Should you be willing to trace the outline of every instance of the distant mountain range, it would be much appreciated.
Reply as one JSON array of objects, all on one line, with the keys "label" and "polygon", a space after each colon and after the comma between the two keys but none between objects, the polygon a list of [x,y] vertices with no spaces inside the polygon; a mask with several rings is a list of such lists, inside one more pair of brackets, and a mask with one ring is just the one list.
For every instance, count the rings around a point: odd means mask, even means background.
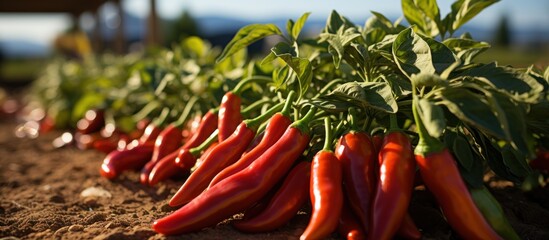
[{"label": "distant mountain range", "polygon": [[[249,24],[256,23],[274,23],[284,30],[287,19],[283,18],[258,21],[246,20],[228,17],[212,16],[201,16],[195,18],[203,35],[208,39],[218,36],[223,36],[223,40],[213,43],[221,45],[226,44],[238,29]],[[51,53],[50,46],[37,44],[29,40],[11,39],[9,40],[0,40],[0,51],[7,57],[29,57],[36,56],[41,57],[46,56]],[[522,28],[511,30],[514,43],[523,44],[534,42],[547,44],[549,42],[549,29],[534,29]],[[144,38],[146,30],[146,19],[127,14],[124,18],[126,39],[131,42],[138,41]],[[475,39],[486,41],[491,41],[495,28],[489,29],[466,25],[456,35],[465,32],[471,33]],[[306,24],[304,31],[314,35],[318,34],[324,27],[326,20],[314,19],[309,19]],[[108,28],[106,23],[102,19],[101,24],[102,35],[108,40],[113,38],[115,34],[115,29]],[[356,23],[362,25],[366,19]]]}]

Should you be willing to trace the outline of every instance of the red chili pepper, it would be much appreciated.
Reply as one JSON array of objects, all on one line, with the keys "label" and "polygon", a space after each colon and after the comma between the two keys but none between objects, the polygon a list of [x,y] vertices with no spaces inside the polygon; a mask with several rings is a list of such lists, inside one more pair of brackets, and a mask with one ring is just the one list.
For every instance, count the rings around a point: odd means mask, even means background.
[{"label": "red chili pepper", "polygon": [[203,155],[202,161],[177,192],[170,201],[170,205],[175,206],[187,203],[206,189],[211,181],[221,170],[237,161],[253,139],[257,130],[258,126],[282,108],[283,104],[277,104],[260,116],[254,119],[243,121],[229,138],[222,142],[207,155]]},{"label": "red chili pepper", "polygon": [[102,152],[107,154],[117,149],[118,147],[118,141],[113,137],[109,137],[111,138],[102,139],[95,141],[93,144],[94,149],[95,149]]},{"label": "red chili pepper", "polygon": [[391,239],[400,227],[406,215],[411,198],[413,187],[415,171],[415,164],[411,142],[406,134],[400,131],[393,131],[385,135],[382,146],[379,153],[379,160],[380,164],[377,186],[372,202],[370,224],[368,228],[368,239]]},{"label": "red chili pepper", "polygon": [[434,195],[449,223],[464,239],[501,239],[490,226],[474,203],[468,190],[462,179],[453,157],[446,148],[439,152],[432,152],[425,155],[416,154],[415,158],[420,170],[423,180],[427,187]]},{"label": "red chili pepper", "polygon": [[218,124],[219,134],[219,143],[230,137],[238,126],[242,120],[242,116],[240,111],[241,103],[241,98],[237,95],[232,92],[227,92],[222,99],[219,109],[219,120]]},{"label": "red chili pepper", "polygon": [[345,191],[348,197],[350,206],[361,221],[365,230],[368,226],[371,200],[374,194],[376,181],[375,165],[374,164],[375,160],[374,148],[370,139],[366,133],[352,131],[342,136],[339,140],[335,149],[335,153],[342,165]]},{"label": "red chili pepper", "polygon": [[151,187],[157,184],[157,183],[164,180],[176,175],[182,172],[188,172],[191,168],[186,169],[180,168],[175,162],[175,160],[178,155],[179,151],[177,150],[171,153],[160,160],[157,163],[151,171],[148,177],[148,183]]},{"label": "red chili pepper", "polygon": [[340,235],[348,240],[366,240],[366,234],[362,226],[362,224],[356,215],[352,211],[350,207],[347,203],[349,202],[344,202],[341,213],[339,217],[337,230]]},{"label": "red chili pepper", "polygon": [[540,171],[545,173],[549,173],[549,151],[542,149],[537,149],[536,156],[536,158],[530,161],[529,164],[532,168]]},{"label": "red chili pepper", "polygon": [[412,110],[419,138],[418,143],[414,149],[415,159],[424,182],[427,188],[432,192],[441,208],[450,226],[464,239],[501,239],[484,218],[482,214],[476,206],[460,174],[456,163],[452,155],[441,141],[429,135],[429,134],[422,121],[418,111],[419,99],[414,91],[412,106]]},{"label": "red chili pepper", "polygon": [[342,171],[341,164],[333,152],[322,150],[315,155],[312,163],[310,187],[310,195],[312,207],[312,211],[311,218],[308,225],[300,239],[322,239],[327,237],[337,228],[338,220],[338,216],[340,216],[343,203],[342,176]]},{"label": "red chili pepper", "polygon": [[133,148],[120,151],[121,150],[116,150],[108,154],[105,158],[101,166],[100,171],[101,175],[109,179],[113,179],[119,175],[124,171],[130,169],[137,169],[142,167],[151,157],[154,146],[152,143],[147,143],[138,145]]},{"label": "red chili pepper", "polygon": [[266,128],[264,136],[259,144],[249,152],[244,154],[237,162],[226,168],[217,174],[210,183],[208,188],[216,184],[222,180],[233,174],[242,170],[249,166],[252,162],[260,156],[269,148],[280,138],[287,128],[291,123],[291,119],[288,117],[280,113],[276,113],[270,120]]},{"label": "red chili pepper", "polygon": [[375,133],[377,134],[372,135],[371,139],[376,155],[380,150],[383,143],[384,135],[380,133]]},{"label": "red chili pepper", "polygon": [[409,213],[406,213],[402,222],[396,233],[398,236],[404,239],[417,240],[422,238],[422,234],[421,233],[418,229],[415,223]]},{"label": "red chili pepper", "polygon": [[184,148],[189,149],[199,146],[203,142],[217,129],[218,121],[218,117],[216,111],[210,110],[203,116],[199,126],[196,131],[191,137],[183,146]]},{"label": "red chili pepper", "polygon": [[96,132],[100,130],[105,124],[104,114],[104,110],[100,109],[92,109],[94,110],[89,110],[85,113],[84,117],[77,122],[77,129],[80,133],[84,134],[88,134]]},{"label": "red chili pepper", "polygon": [[179,167],[184,168],[186,167],[191,168],[196,162],[196,156],[194,156],[188,151],[191,149],[197,147],[202,143],[217,129],[218,121],[218,117],[216,112],[210,109],[202,118],[200,124],[197,128],[196,132],[192,135],[188,141],[180,148],[179,153],[175,161],[175,162]]},{"label": "red chili pepper", "polygon": [[147,184],[149,177],[149,175],[159,160],[163,158],[176,150],[181,146],[182,137],[181,130],[176,124],[170,124],[163,130],[159,134],[155,141],[155,143],[152,156],[150,160],[141,171],[140,178],[140,182],[143,184]]},{"label": "red chili pepper", "polygon": [[252,140],[255,135],[255,130],[251,129],[243,122],[229,138],[222,142],[207,155],[203,155],[203,161],[199,166],[189,177],[182,186],[172,198],[169,204],[172,206],[178,206],[188,202],[200,194],[205,189],[216,174],[223,169],[238,160],[238,159]]},{"label": "red chili pepper", "polygon": [[301,162],[293,168],[285,179],[278,191],[276,192],[263,211],[254,217],[237,222],[233,226],[240,231],[249,232],[264,232],[274,230],[286,224],[292,217],[296,215],[301,206],[308,200],[309,185],[310,179],[311,166],[310,162]]},{"label": "red chili pepper", "polygon": [[150,122],[145,129],[143,133],[139,139],[139,143],[141,144],[149,142],[155,143],[154,142],[162,130],[162,129],[157,126],[154,122]]},{"label": "red chili pepper", "polygon": [[278,141],[247,168],[223,180],[209,189],[205,191],[195,198],[189,203],[183,206],[178,210],[164,218],[157,220],[153,223],[153,229],[157,232],[169,235],[195,231],[199,230],[217,223],[224,219],[248,208],[254,203],[261,199],[288,171],[294,162],[303,152],[308,145],[309,141],[308,128],[308,123],[314,115],[314,111],[310,111],[304,118],[293,125],[293,127],[288,128],[284,135]]}]

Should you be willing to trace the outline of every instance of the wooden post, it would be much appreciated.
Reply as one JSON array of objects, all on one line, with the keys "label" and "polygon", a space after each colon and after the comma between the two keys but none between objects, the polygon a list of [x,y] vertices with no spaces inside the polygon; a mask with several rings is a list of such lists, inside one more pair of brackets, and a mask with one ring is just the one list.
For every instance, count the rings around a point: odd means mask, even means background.
[{"label": "wooden post", "polygon": [[103,38],[101,30],[101,23],[99,14],[99,10],[100,9],[96,8],[92,10],[92,15],[94,23],[94,27],[92,35],[92,39],[94,51],[95,53],[99,53],[103,51]]},{"label": "wooden post", "polygon": [[124,30],[125,32],[124,23],[124,13],[120,0],[115,0],[114,3],[115,3],[119,18],[120,22],[118,27],[116,31],[115,40],[114,38],[115,46],[115,52],[119,54],[122,54],[126,52],[126,42],[125,35]]},{"label": "wooden post", "polygon": [[159,45],[161,40],[158,29],[158,17],[156,7],[156,0],[151,0],[149,1],[150,5],[150,11],[148,21],[148,29],[146,38],[147,46],[149,47]]}]

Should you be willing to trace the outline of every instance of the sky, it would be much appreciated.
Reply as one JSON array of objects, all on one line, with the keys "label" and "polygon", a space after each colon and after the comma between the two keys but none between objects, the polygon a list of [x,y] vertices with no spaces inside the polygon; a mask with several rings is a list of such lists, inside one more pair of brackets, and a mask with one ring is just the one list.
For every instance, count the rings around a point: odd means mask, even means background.
[{"label": "sky", "polygon": [[[312,12],[310,18],[326,19],[331,11],[335,9],[342,15],[347,17],[354,21],[362,21],[371,15],[369,11],[377,11],[389,16],[401,16],[400,0],[303,0],[273,0],[269,1],[251,0],[233,0],[229,1],[209,0],[157,0],[157,8],[160,16],[167,18],[174,18],[180,15],[185,8],[195,17],[210,15],[242,18],[248,20],[265,20],[271,18],[289,18],[296,19],[306,12]],[[549,0],[502,0],[488,8],[468,24],[483,27],[493,26],[504,13],[508,16],[512,28],[518,28],[531,27],[549,30]],[[70,22],[69,16],[63,14],[43,15],[0,14],[0,39],[24,39],[47,45],[51,42],[54,37],[69,26]],[[123,0],[122,4],[126,10],[132,14],[143,17],[147,15],[149,7],[149,0]],[[442,15],[448,12],[453,1],[447,0],[438,0]]]}]

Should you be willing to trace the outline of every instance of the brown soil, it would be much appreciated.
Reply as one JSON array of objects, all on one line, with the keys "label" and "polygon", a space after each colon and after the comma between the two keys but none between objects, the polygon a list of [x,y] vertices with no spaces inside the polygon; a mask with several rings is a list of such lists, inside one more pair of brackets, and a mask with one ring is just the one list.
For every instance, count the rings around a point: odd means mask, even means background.
[{"label": "brown soil", "polygon": [[[167,206],[167,201],[182,183],[182,179],[162,183],[155,187],[144,186],[138,183],[138,174],[134,172],[126,173],[116,181],[109,181],[99,175],[98,168],[105,154],[90,150],[79,150],[74,147],[54,149],[50,143],[60,132],[43,135],[36,139],[19,139],[14,136],[15,123],[0,120],[0,238],[15,239],[188,239],[297,239],[304,229],[308,220],[308,214],[300,214],[280,230],[262,234],[243,234],[233,229],[228,220],[214,227],[205,229],[199,232],[175,237],[168,237],[155,233],[151,228],[151,224],[155,219],[165,216],[175,209]],[[514,187],[491,189],[502,205],[513,226],[524,239],[549,239],[549,186],[526,194]],[[459,239],[445,222],[433,199],[426,191],[416,190],[409,211],[424,235],[424,239]],[[100,188],[110,193],[111,197],[90,196],[82,198],[81,193],[91,187]],[[335,233],[332,238],[340,238]]]}]

